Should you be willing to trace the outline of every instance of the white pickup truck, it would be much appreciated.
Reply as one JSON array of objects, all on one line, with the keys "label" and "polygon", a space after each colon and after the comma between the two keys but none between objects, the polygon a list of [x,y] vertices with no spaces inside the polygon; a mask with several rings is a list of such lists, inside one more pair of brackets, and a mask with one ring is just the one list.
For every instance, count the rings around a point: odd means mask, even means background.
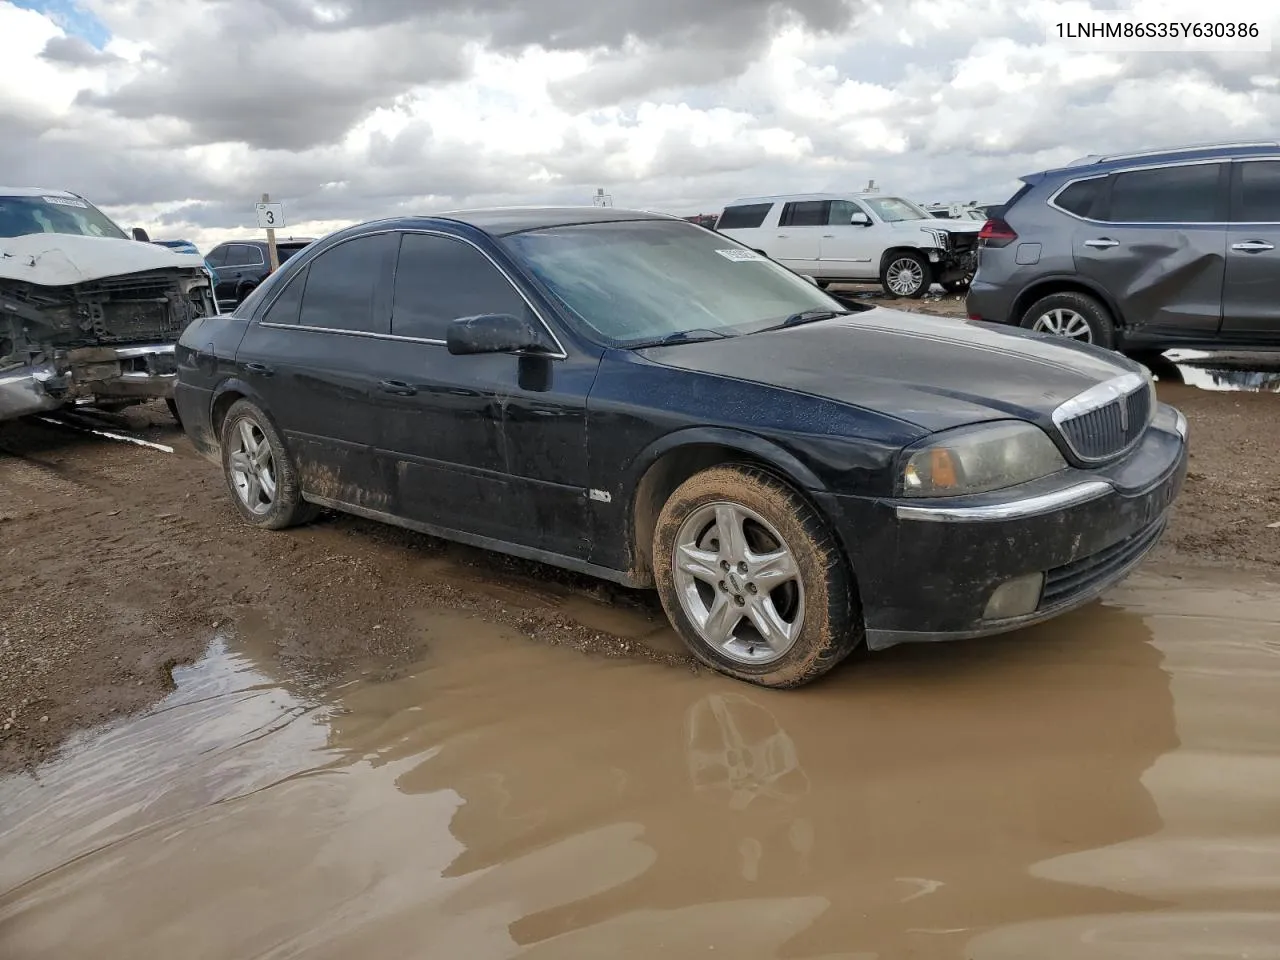
[{"label": "white pickup truck", "polygon": [[144,230],[135,229],[133,238],[81,196],[61,190],[0,187],[0,421],[86,402],[109,410],[155,399],[171,400],[176,373],[174,351],[177,338],[194,318],[216,313],[211,273],[198,253],[183,253],[147,242]]},{"label": "white pickup truck", "polygon": [[919,298],[936,282],[949,292],[965,291],[975,271],[978,234],[983,224],[974,220],[939,220],[910,200],[877,194],[854,193],[850,194],[817,194],[746,198],[734,201],[722,211],[715,229],[803,275],[810,276],[824,287],[834,282],[880,282],[889,295],[906,298]]}]

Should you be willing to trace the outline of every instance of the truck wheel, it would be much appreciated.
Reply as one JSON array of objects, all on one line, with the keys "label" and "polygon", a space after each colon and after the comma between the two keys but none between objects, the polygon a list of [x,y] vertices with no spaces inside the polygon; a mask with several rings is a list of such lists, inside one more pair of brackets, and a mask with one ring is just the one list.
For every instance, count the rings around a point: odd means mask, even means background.
[{"label": "truck wheel", "polygon": [[881,283],[887,293],[893,297],[913,299],[921,297],[929,288],[932,278],[932,267],[924,256],[917,253],[902,251],[890,255],[885,258],[881,271]]},{"label": "truck wheel", "polygon": [[302,498],[297,474],[280,435],[266,414],[250,400],[238,400],[229,410],[222,427],[220,441],[224,475],[234,504],[244,520],[251,524],[269,529],[281,529],[309,521],[317,515],[317,509]]},{"label": "truck wheel", "polygon": [[1069,291],[1047,295],[1034,303],[1024,312],[1019,324],[1024,328],[1110,349],[1114,348],[1116,341],[1114,322],[1105,306],[1095,298],[1083,293]]},{"label": "truck wheel", "polygon": [[694,656],[706,665],[729,676],[766,687],[785,688],[802,685],[829,671],[848,655],[863,638],[852,575],[828,526],[809,504],[786,485],[754,467],[733,464],[714,467],[692,476],[674,491],[661,510],[655,530],[653,561],[656,584],[666,613]]}]

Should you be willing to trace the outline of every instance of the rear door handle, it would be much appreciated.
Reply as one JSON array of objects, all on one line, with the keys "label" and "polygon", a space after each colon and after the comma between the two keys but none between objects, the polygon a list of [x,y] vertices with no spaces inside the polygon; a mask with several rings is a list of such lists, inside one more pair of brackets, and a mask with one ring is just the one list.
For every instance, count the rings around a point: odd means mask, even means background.
[{"label": "rear door handle", "polygon": [[1105,237],[1084,241],[1085,246],[1097,249],[1104,249],[1118,246],[1119,242],[1113,239]]},{"label": "rear door handle", "polygon": [[1254,253],[1269,251],[1275,249],[1274,245],[1266,241],[1255,239],[1232,244],[1231,250]]},{"label": "rear door handle", "polygon": [[786,234],[777,234],[777,238],[782,239],[788,238],[790,236]]},{"label": "rear door handle", "polygon": [[379,382],[379,389],[383,392],[395,395],[404,396],[412,396],[417,394],[417,388],[405,382],[396,380],[383,380]]},{"label": "rear door handle", "polygon": [[268,377],[274,374],[274,368],[266,364],[259,362],[248,362],[244,364],[246,370],[259,375]]},{"label": "rear door handle", "polygon": [[836,237],[834,236],[836,235],[828,234],[824,234],[826,235],[822,235],[822,238],[828,239]]}]

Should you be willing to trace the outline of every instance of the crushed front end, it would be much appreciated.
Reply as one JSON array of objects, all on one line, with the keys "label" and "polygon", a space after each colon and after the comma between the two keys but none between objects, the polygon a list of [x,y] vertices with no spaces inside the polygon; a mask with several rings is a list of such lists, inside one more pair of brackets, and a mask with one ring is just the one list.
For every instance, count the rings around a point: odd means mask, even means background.
[{"label": "crushed front end", "polygon": [[936,249],[928,252],[935,271],[935,281],[940,283],[967,282],[973,278],[977,268],[978,234],[977,230],[952,230],[931,225],[923,229],[934,238]]},{"label": "crushed front end", "polygon": [[217,312],[208,270],[183,266],[149,270],[66,285],[46,286],[25,280],[0,277],[0,420],[56,409],[68,404],[90,404],[111,409],[171,396],[175,379],[174,344],[191,320]]}]

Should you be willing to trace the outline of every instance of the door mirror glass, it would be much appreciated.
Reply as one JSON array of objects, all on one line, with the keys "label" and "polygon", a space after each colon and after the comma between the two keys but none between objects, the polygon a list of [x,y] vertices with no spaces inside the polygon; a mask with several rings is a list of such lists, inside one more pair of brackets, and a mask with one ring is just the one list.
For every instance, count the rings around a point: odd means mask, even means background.
[{"label": "door mirror glass", "polygon": [[150,242],[149,236],[146,230],[140,227],[134,227],[132,230],[132,235],[134,240],[142,242]]},{"label": "door mirror glass", "polygon": [[862,226],[866,227],[871,225],[871,220],[868,214],[859,210],[851,215],[850,224],[854,226]]},{"label": "door mirror glass", "polygon": [[458,318],[450,323],[446,332],[446,343],[449,354],[460,355],[549,351],[550,347],[547,336],[526,318],[505,314],[484,314],[475,316]]}]

